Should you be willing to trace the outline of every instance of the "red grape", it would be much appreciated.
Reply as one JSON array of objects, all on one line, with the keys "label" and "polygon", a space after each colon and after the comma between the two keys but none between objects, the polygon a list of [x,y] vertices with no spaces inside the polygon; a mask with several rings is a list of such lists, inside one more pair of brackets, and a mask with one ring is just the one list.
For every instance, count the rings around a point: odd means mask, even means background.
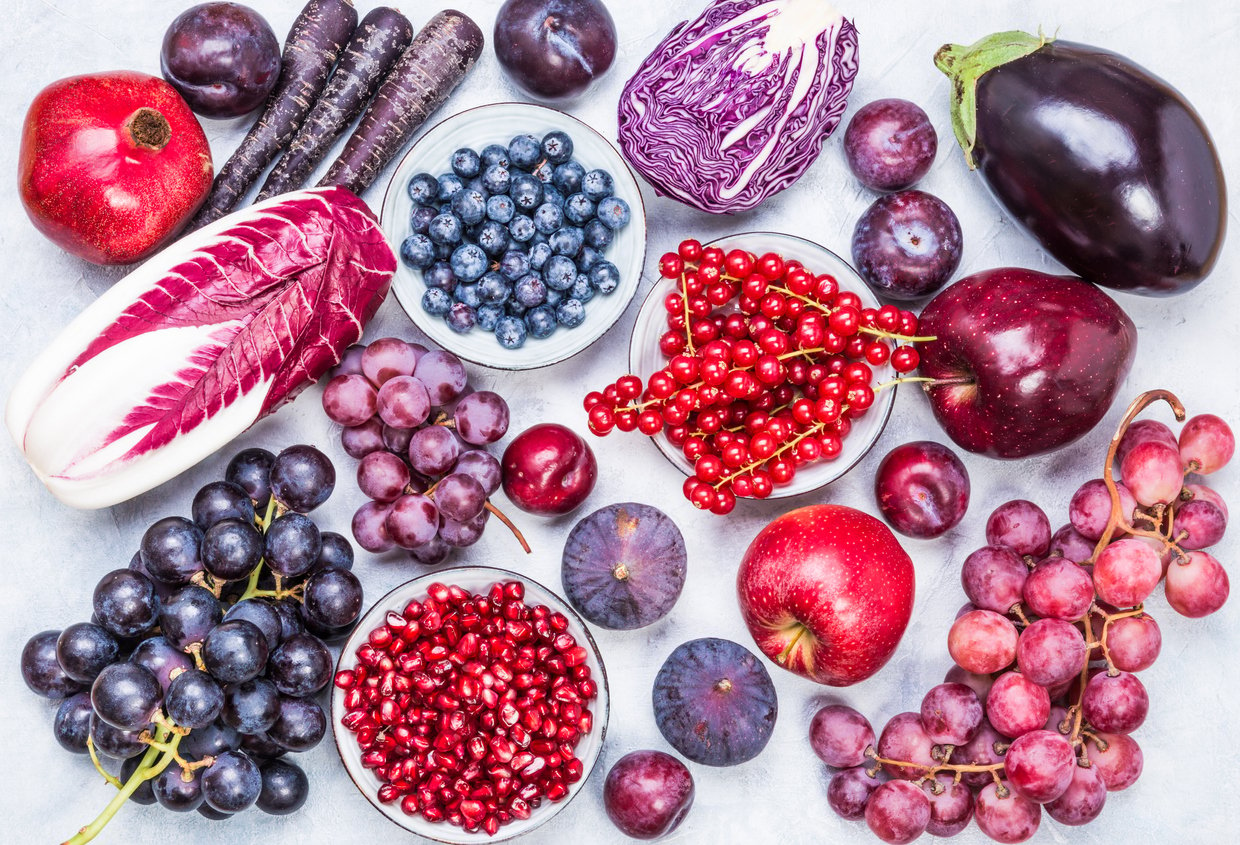
[{"label": "red grape", "polygon": [[977,733],[983,718],[983,708],[977,695],[970,687],[957,683],[943,683],[932,688],[923,699],[920,712],[921,722],[926,733],[935,744],[960,745],[966,743]]},{"label": "red grape", "polygon": [[1113,676],[1103,672],[1090,679],[1081,698],[1082,710],[1085,718],[1095,730],[1111,733],[1127,734],[1137,729],[1145,720],[1149,706],[1148,694],[1140,680],[1132,673],[1120,672]]},{"label": "red grape", "polygon": [[1125,617],[1112,621],[1107,627],[1107,651],[1114,665],[1122,671],[1133,672],[1144,670],[1154,663],[1161,649],[1161,633],[1158,625],[1152,617],[1142,614],[1138,616]]},{"label": "red grape", "polygon": [[1067,682],[1079,674],[1087,659],[1087,647],[1081,632],[1071,623],[1057,619],[1044,618],[1031,623],[1019,636],[1017,650],[1018,669],[1031,681],[1046,688]]},{"label": "red grape", "polygon": [[1183,475],[1178,449],[1158,441],[1146,441],[1133,446],[1121,462],[1121,478],[1139,504],[1147,507],[1172,501],[1179,495],[1183,482]]},{"label": "red grape", "polygon": [[975,817],[981,831],[995,841],[1002,843],[1017,843],[1026,841],[1036,833],[1041,819],[1041,806],[1009,791],[1005,797],[999,798],[998,785],[992,782],[982,789],[975,798]]},{"label": "red grape", "polygon": [[1063,794],[1072,781],[1072,770],[1077,766],[1072,744],[1060,733],[1039,729],[1023,734],[1012,742],[1005,759],[1005,771],[1010,787],[1019,795],[1031,801],[1041,804],[1051,801]]},{"label": "red grape", "polygon": [[[958,665],[952,665],[945,675],[944,682],[963,684],[973,690],[979,700],[984,700],[993,683],[993,677],[988,674],[976,674],[964,669]],[[967,605],[960,615],[973,609],[971,605]]]},{"label": "red grape", "polygon": [[407,376],[412,375],[424,348],[404,341],[398,338],[389,337],[375,340],[365,347],[361,354],[361,368],[364,375],[375,385],[380,387],[392,377],[403,375]]},{"label": "red grape", "polygon": [[1007,546],[989,545],[975,551],[966,558],[962,566],[961,579],[964,591],[972,603],[982,609],[1004,614],[1021,601],[1023,588],[1028,574],[1028,568],[1017,552]]},{"label": "red grape", "polygon": [[384,449],[384,441],[382,435],[383,425],[377,417],[372,417],[359,425],[345,427],[341,433],[341,440],[343,449],[351,458],[360,459],[373,452]]},{"label": "red grape", "polygon": [[1228,516],[1228,509],[1226,504],[1221,495],[1211,488],[1203,484],[1195,483],[1185,483],[1185,490],[1189,491],[1192,495],[1191,500],[1203,500],[1208,501],[1217,506],[1222,511],[1225,521]]},{"label": "red grape", "polygon": [[1046,689],[1030,680],[1018,672],[1008,672],[997,678],[987,698],[986,706],[988,719],[993,727],[1003,735],[1014,738],[1043,727],[1046,723],[1050,709],[1050,698]]},{"label": "red grape", "polygon": [[1059,797],[1046,804],[1046,812],[1058,822],[1065,825],[1076,826],[1086,824],[1099,816],[1105,804],[1107,789],[1096,768],[1074,765],[1070,785]]},{"label": "red grape", "polygon": [[884,728],[878,741],[877,752],[880,757],[916,765],[901,765],[884,764],[884,769],[893,777],[908,780],[920,779],[936,762],[931,755],[934,742],[925,731],[919,713],[905,712],[893,717]]},{"label": "red grape", "polygon": [[870,796],[865,809],[865,819],[870,829],[878,838],[893,845],[903,845],[912,841],[926,831],[931,815],[930,801],[921,788],[906,781],[894,780],[880,784]]},{"label": "red grape", "polygon": [[1056,531],[1052,538],[1050,549],[1050,555],[1058,555],[1070,561],[1080,563],[1088,560],[1092,557],[1095,543],[1089,541],[1077,532],[1071,524],[1066,524]]},{"label": "red grape", "polygon": [[424,423],[429,415],[431,404],[430,397],[425,385],[415,377],[406,375],[398,375],[387,379],[379,389],[377,399],[378,415],[386,425],[402,428],[413,428]]},{"label": "red grape", "polygon": [[1191,618],[1199,618],[1215,613],[1226,601],[1229,594],[1229,579],[1222,565],[1209,553],[1201,551],[1191,551],[1187,563],[1173,562],[1167,570],[1165,592],[1167,601],[1178,613]]},{"label": "red grape", "polygon": [[[1111,515],[1112,503],[1110,493],[1103,479],[1092,479],[1081,486],[1070,500],[1068,513],[1071,525],[1084,538],[1091,541],[1097,541],[1104,533]],[[1137,503],[1131,492],[1123,483],[1117,483],[1116,487],[1120,500],[1120,511],[1125,520],[1131,522],[1133,513],[1137,507]]]},{"label": "red grape", "polygon": [[[956,764],[988,766],[1003,762],[1004,757],[996,749],[996,743],[1006,746],[1009,740],[997,732],[985,718],[974,737],[967,743],[954,749],[950,761]],[[993,781],[991,772],[966,772],[962,774],[962,782],[974,789],[978,789]]]},{"label": "red grape", "polygon": [[1028,609],[1038,616],[1071,622],[1082,618],[1088,610],[1094,599],[1094,587],[1089,573],[1071,560],[1050,558],[1042,562],[1028,575],[1023,588],[1023,597]]},{"label": "red grape", "polygon": [[1187,471],[1203,474],[1213,473],[1228,463],[1235,451],[1235,438],[1230,428],[1224,420],[1212,414],[1202,414],[1190,418],[1181,429],[1178,441],[1178,448],[1183,468]]},{"label": "red grape", "polygon": [[866,760],[864,750],[875,743],[875,733],[868,720],[854,709],[841,705],[828,705],[820,709],[813,717],[809,731],[811,745],[816,754],[828,765],[837,768],[847,768],[862,765]]},{"label": "red grape", "polygon": [[962,831],[972,818],[974,805],[973,797],[968,787],[962,782],[957,782],[951,774],[941,773],[934,778],[942,788],[938,795],[931,791],[928,784],[924,787],[930,801],[931,815],[926,831],[934,836],[949,837]]},{"label": "red grape", "polygon": [[388,534],[396,545],[406,549],[413,549],[426,544],[436,536],[439,526],[439,511],[434,501],[424,495],[412,494],[402,496],[393,503],[385,521]]},{"label": "red grape", "polygon": [[967,671],[979,674],[988,674],[1000,671],[1012,663],[1016,656],[1018,636],[1016,628],[1011,621],[995,612],[987,610],[974,610],[963,615],[954,622],[949,632],[948,643],[949,652],[956,663]]},{"label": "red grape", "polygon": [[1123,460],[1131,449],[1140,443],[1150,441],[1163,443],[1178,450],[1178,442],[1176,436],[1168,426],[1161,422],[1143,418],[1132,423],[1122,436],[1116,452],[1116,463],[1122,465]]},{"label": "red grape", "polygon": [[1138,539],[1130,538],[1111,543],[1100,553],[1094,563],[1093,578],[1095,589],[1099,598],[1115,607],[1133,607],[1144,601],[1151,593],[1162,576],[1162,565],[1158,555],[1150,546]]},{"label": "red grape", "polygon": [[369,453],[362,458],[357,467],[357,481],[360,491],[368,497],[376,501],[385,503],[395,501],[404,491],[410,480],[409,468],[401,458],[389,452],[380,450]]},{"label": "red grape", "polygon": [[335,376],[325,387],[322,396],[322,404],[326,414],[332,421],[344,426],[359,426],[376,414],[377,404],[377,394],[373,385],[363,375],[347,374]]},{"label": "red grape", "polygon": [[1087,752],[1092,768],[1096,769],[1107,791],[1122,791],[1138,779],[1143,770],[1143,754],[1137,742],[1128,735],[1100,732],[1095,734],[1095,738],[1087,743]]},{"label": "red grape", "polygon": [[1177,537],[1181,548],[1191,550],[1203,549],[1214,545],[1220,541],[1226,529],[1227,519],[1224,511],[1212,502],[1201,499],[1193,499],[1181,505],[1175,510],[1172,534]]},{"label": "red grape", "polygon": [[840,770],[832,777],[827,790],[827,800],[832,809],[842,818],[856,821],[864,818],[866,805],[874,790],[880,785],[880,781],[868,775],[863,766]]},{"label": "red grape", "polygon": [[998,506],[985,523],[987,544],[1007,546],[1021,556],[1028,555],[1038,558],[1045,555],[1049,549],[1051,534],[1049,521],[1043,510],[1035,504],[1026,500],[1014,500]]}]

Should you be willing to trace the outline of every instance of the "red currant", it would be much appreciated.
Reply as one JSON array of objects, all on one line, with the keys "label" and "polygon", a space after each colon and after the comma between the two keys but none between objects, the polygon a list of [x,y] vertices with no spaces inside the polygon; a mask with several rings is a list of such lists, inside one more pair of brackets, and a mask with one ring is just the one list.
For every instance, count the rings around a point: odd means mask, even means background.
[{"label": "red currant", "polygon": [[913,337],[917,336],[919,323],[917,316],[911,311],[904,310],[900,312],[898,332],[901,336],[908,337]]},{"label": "red currant", "polygon": [[731,286],[724,282],[718,282],[708,287],[706,291],[706,297],[712,306],[719,307],[724,305],[730,301],[734,297],[735,292]]},{"label": "red currant", "polygon": [[699,457],[694,466],[696,476],[702,481],[712,483],[718,480],[722,475],[724,468],[723,460],[718,456],[712,453],[705,453]]},{"label": "red currant", "polygon": [[722,276],[721,268],[717,265],[704,263],[697,269],[697,276],[704,289],[719,282]]},{"label": "red currant", "polygon": [[693,490],[689,497],[692,504],[697,508],[703,510],[708,510],[714,506],[715,498],[715,492],[709,484],[701,484]]},{"label": "red currant", "polygon": [[800,296],[808,296],[813,289],[814,283],[814,278],[801,267],[797,267],[786,270],[784,284],[791,292]]},{"label": "red currant", "polygon": [[815,417],[819,422],[826,423],[833,423],[838,420],[842,412],[842,405],[838,398],[820,396],[815,405]]},{"label": "red currant", "polygon": [[681,448],[688,438],[688,430],[686,426],[678,424],[673,424],[667,418],[665,413],[664,419],[670,424],[665,433],[665,434],[671,444]]},{"label": "red currant", "polygon": [[785,270],[785,265],[783,260],[779,255],[772,253],[766,253],[758,260],[757,267],[757,271],[768,280],[773,282],[781,278]]},{"label": "red currant", "polygon": [[697,377],[699,369],[698,359],[683,354],[672,357],[667,367],[674,379],[682,384],[687,384],[694,381]]},{"label": "red currant", "polygon": [[757,359],[754,368],[754,376],[762,383],[768,385],[776,385],[784,381],[787,375],[786,366],[773,354],[764,354]]},{"label": "red currant", "polygon": [[841,306],[830,313],[828,324],[832,332],[843,337],[851,336],[857,333],[859,326],[860,314],[858,309],[846,306]]},{"label": "red currant", "polygon": [[824,305],[829,305],[833,304],[839,292],[839,286],[837,280],[828,274],[824,274],[815,278],[813,296],[820,303]]},{"label": "red currant", "polygon": [[791,408],[793,418],[798,424],[807,425],[813,422],[815,418],[814,413],[814,402],[803,398],[793,402]]},{"label": "red currant", "polygon": [[896,331],[899,327],[900,323],[900,309],[892,305],[888,304],[881,307],[878,312],[878,318],[876,322],[877,327],[885,331],[892,332]]},{"label": "red currant", "polygon": [[669,330],[662,335],[659,342],[660,352],[667,357],[671,357],[684,351],[686,347],[686,339],[683,333],[675,330]]},{"label": "red currant", "polygon": [[781,294],[777,292],[770,292],[763,296],[759,303],[759,308],[762,314],[773,320],[777,319],[784,314],[786,304],[785,297]]},{"label": "red currant", "polygon": [[851,409],[863,411],[872,406],[875,396],[873,391],[868,384],[862,384],[858,383],[850,386],[847,395],[847,403]]},{"label": "red currant", "polygon": [[693,463],[707,451],[707,444],[705,440],[699,436],[694,435],[689,437],[683,442],[682,450],[686,458]]},{"label": "red currant", "polygon": [[701,259],[703,250],[702,244],[697,239],[686,239],[680,243],[678,250],[679,256],[687,262],[691,262],[696,263]]},{"label": "red currant", "polygon": [[722,331],[725,336],[731,339],[739,339],[745,337],[748,331],[745,316],[739,313],[732,313],[725,317]]},{"label": "red currant", "polygon": [[616,389],[618,398],[624,401],[630,401],[637,398],[642,393],[642,383],[640,378],[635,375],[629,374],[619,378],[616,383]]},{"label": "red currant", "polygon": [[864,335],[858,334],[847,339],[844,350],[844,353],[849,359],[860,360],[865,357],[865,352],[868,342]]},{"label": "red currant", "polygon": [[663,429],[664,421],[662,417],[658,411],[651,408],[643,411],[639,414],[637,426],[638,430],[643,434],[650,436],[656,434]]},{"label": "red currant", "polygon": [[615,414],[615,427],[623,432],[630,432],[636,430],[638,421],[638,413],[631,409],[618,410]]},{"label": "red currant", "polygon": [[721,458],[726,467],[733,468],[737,468],[747,463],[749,459],[749,450],[742,444],[734,442],[723,449],[721,453]]},{"label": "red currant", "polygon": [[707,408],[699,413],[697,419],[698,428],[703,432],[709,434],[717,432],[722,428],[722,416],[721,412],[713,408]]},{"label": "red currant", "polygon": [[876,326],[878,314],[877,309],[869,308],[863,308],[860,313],[859,323],[862,327],[873,328]]},{"label": "red currant", "polygon": [[690,332],[695,344],[704,344],[718,338],[719,334],[719,329],[712,320],[699,318],[696,318],[692,321],[691,332]]},{"label": "red currant", "polygon": [[808,436],[798,442],[794,450],[796,456],[805,462],[811,462],[818,459],[822,453],[822,445],[816,437]]},{"label": "red currant", "polygon": [[684,300],[681,294],[676,291],[672,291],[665,296],[663,301],[665,311],[669,314],[683,314],[684,304]]},{"label": "red currant", "polygon": [[595,406],[604,402],[604,397],[602,393],[597,391],[592,391],[586,395],[583,402],[584,408],[587,412]]},{"label": "red currant", "polygon": [[661,276],[670,279],[675,279],[679,277],[684,270],[684,259],[678,254],[669,252],[662,256],[659,263],[659,271]]},{"label": "red currant", "polygon": [[843,351],[846,345],[846,340],[841,336],[833,332],[826,332],[819,346],[828,354],[834,355]]},{"label": "red currant", "polygon": [[748,476],[739,476],[732,479],[730,487],[733,494],[737,497],[750,498],[753,494],[753,489],[752,478]]},{"label": "red currant", "polygon": [[689,419],[690,411],[682,408],[673,402],[669,402],[664,405],[663,416],[666,423],[673,426],[681,426]]},{"label": "red currant", "polygon": [[725,254],[723,250],[716,246],[711,246],[703,249],[701,260],[702,265],[713,267],[717,270],[722,268],[725,260]]},{"label": "red currant", "polygon": [[752,273],[755,262],[754,256],[747,252],[736,248],[727,253],[724,263],[727,274],[734,278],[742,279]]},{"label": "red currant", "polygon": [[861,384],[868,385],[873,377],[872,371],[867,364],[860,362],[854,362],[847,365],[844,369],[842,373],[844,380],[850,384]]},{"label": "red currant", "polygon": [[865,350],[864,357],[869,364],[876,367],[881,366],[886,363],[890,356],[890,349],[883,340],[877,340],[868,344]]},{"label": "red currant", "polygon": [[842,450],[842,442],[841,435],[835,433],[825,432],[819,438],[821,449],[821,458],[828,460],[836,458]]},{"label": "red currant", "polygon": [[715,496],[714,501],[710,508],[711,513],[718,515],[726,515],[734,509],[736,502],[736,498],[732,491],[726,487],[715,491]]},{"label": "red currant", "polygon": [[757,345],[750,340],[746,339],[741,339],[734,343],[732,349],[732,360],[735,366],[743,368],[752,367],[755,363],[760,354]]},{"label": "red currant", "polygon": [[723,386],[726,393],[730,396],[737,399],[744,399],[758,391],[757,381],[752,373],[742,370],[734,370],[729,373]]},{"label": "red currant", "polygon": [[612,410],[601,403],[592,407],[588,414],[589,426],[592,432],[599,435],[604,435],[611,431],[615,424],[615,416]]},{"label": "red currant", "polygon": [[914,347],[905,345],[899,347],[891,353],[891,363],[896,372],[901,373],[909,373],[916,369],[920,361],[919,354]]},{"label": "red currant", "polygon": [[836,305],[841,308],[848,307],[860,311],[862,307],[862,303],[859,295],[851,291],[841,291],[836,298]]},{"label": "red currant", "polygon": [[660,399],[665,399],[672,395],[677,386],[676,382],[672,375],[666,370],[660,370],[650,376],[648,383],[648,389],[652,397]]},{"label": "red currant", "polygon": [[760,334],[757,339],[758,346],[765,352],[777,356],[782,355],[789,351],[790,342],[787,334],[776,329],[768,329]]},{"label": "red currant", "polygon": [[773,459],[768,465],[768,470],[772,480],[775,484],[787,484],[793,479],[796,473],[796,467],[792,460],[782,457]]}]

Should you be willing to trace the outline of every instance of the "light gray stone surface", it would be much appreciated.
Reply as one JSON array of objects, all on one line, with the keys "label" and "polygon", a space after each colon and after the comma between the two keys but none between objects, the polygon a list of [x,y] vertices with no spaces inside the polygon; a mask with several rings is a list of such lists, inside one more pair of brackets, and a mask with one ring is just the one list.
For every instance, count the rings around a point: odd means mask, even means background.
[{"label": "light gray stone surface", "polygon": [[[1166,300],[1116,296],[1138,325],[1142,342],[1119,403],[1092,434],[1056,454],[1009,464],[964,455],[973,481],[973,508],[960,526],[938,541],[904,541],[916,564],[919,588],[911,625],[891,663],[870,681],[835,692],[773,669],[782,709],[771,744],[759,758],[731,770],[693,766],[697,805],[670,842],[868,843],[877,841],[862,824],[838,820],[824,802],[827,774],[804,739],[810,715],[830,693],[859,708],[878,726],[899,711],[913,710],[950,665],[944,638],[963,596],[957,575],[963,555],[982,543],[985,515],[1008,498],[1032,497],[1061,525],[1076,485],[1099,473],[1106,442],[1128,399],[1145,388],[1170,387],[1193,412],[1211,411],[1240,424],[1236,344],[1240,242],[1234,230],[1213,277],[1187,296]],[[126,564],[147,524],[164,515],[187,513],[194,490],[221,473],[228,457],[241,446],[315,442],[336,458],[341,484],[318,518],[322,527],[343,531],[362,498],[351,481],[354,463],[338,449],[338,432],[321,414],[315,390],[178,479],[108,511],[73,512],[38,485],[7,436],[0,445],[0,554],[5,574],[0,604],[0,842],[59,842],[96,815],[113,793],[85,760],[62,752],[49,729],[54,707],[26,691],[16,667],[21,646],[34,632],[89,618],[93,584],[102,573]],[[950,2],[946,1],[850,3],[861,36],[861,69],[849,111],[879,96],[904,96],[925,106],[940,133],[939,159],[922,186],[954,207],[966,232],[961,274],[1005,264],[1062,270],[1003,215],[953,145],[947,118],[947,84],[929,60],[943,41],[969,42],[994,30],[1038,28],[1126,54],[1174,82],[1198,108],[1215,136],[1232,183],[1240,179],[1240,113],[1235,104],[1235,80],[1240,77],[1240,13],[1232,2]],[[601,810],[605,768],[630,749],[667,747],[653,723],[648,690],[662,658],[681,641],[710,634],[751,644],[736,609],[733,576],[744,547],[764,524],[792,506],[827,500],[875,511],[871,487],[876,464],[891,447],[916,438],[946,441],[918,390],[904,388],[878,448],[839,484],[798,500],[742,505],[726,520],[694,512],[680,494],[680,476],[637,434],[594,439],[601,477],[586,509],[633,498],[662,507],[683,527],[691,557],[687,587],[672,615],[646,631],[596,633],[608,666],[613,705],[607,747],[583,794],[530,842],[619,842]],[[0,92],[0,338],[0,397],[42,346],[122,273],[79,262],[40,237],[26,220],[13,188],[19,130],[26,106],[42,85],[71,74],[125,68],[157,73],[161,33],[187,0],[8,0],[0,17],[0,62],[8,81]],[[1151,696],[1151,716],[1137,734],[1145,753],[1145,775],[1133,788],[1111,796],[1101,819],[1085,828],[1067,829],[1045,818],[1035,843],[1234,842],[1240,835],[1240,803],[1236,796],[1240,629],[1237,598],[1209,620],[1189,621],[1171,611],[1159,593],[1149,604],[1165,637],[1162,658],[1143,675]],[[274,818],[253,810],[224,824],[132,805],[97,840],[110,843],[261,842],[359,843],[412,840],[378,816],[347,781],[330,741],[296,759],[312,777],[312,802],[294,817]],[[852,223],[873,197],[849,176],[841,150],[841,129],[800,182],[751,214],[712,218],[646,192],[650,231],[647,266],[684,236],[711,237],[742,230],[771,229],[806,236],[846,255]],[[617,326],[588,352],[552,368],[519,374],[471,369],[476,386],[497,389],[512,400],[513,433],[542,420],[558,420],[585,432],[581,395],[622,375],[636,302]],[[623,82],[662,35],[700,3],[629,0],[610,3],[620,30],[620,55],[603,85],[567,110],[614,138],[616,98]],[[461,561],[510,566],[557,587],[560,549],[574,516],[544,521],[516,514],[535,551],[527,558],[497,525]],[[503,77],[489,46],[476,69],[439,115],[519,94]],[[371,601],[420,570],[410,563],[362,555],[357,568]],[[218,165],[233,150],[249,121],[205,122]],[[392,299],[369,329],[368,338],[417,333]],[[300,5],[296,0],[252,0],[282,36]],[[490,36],[497,0],[459,0]],[[1232,465],[1215,479],[1223,495],[1240,502],[1240,468]],[[1216,553],[1235,572],[1238,532],[1234,527]],[[430,16],[432,5],[404,4],[417,26]],[[963,844],[987,841],[974,825],[958,838]],[[377,205],[385,179],[367,197]]]}]

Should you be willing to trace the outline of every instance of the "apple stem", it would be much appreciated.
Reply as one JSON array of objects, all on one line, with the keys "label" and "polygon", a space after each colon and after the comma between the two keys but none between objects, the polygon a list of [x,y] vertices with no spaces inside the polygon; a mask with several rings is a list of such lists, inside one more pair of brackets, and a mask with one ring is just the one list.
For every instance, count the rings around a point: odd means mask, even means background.
[{"label": "apple stem", "polygon": [[495,507],[488,498],[484,505],[485,509],[497,517],[511,531],[527,554],[532,553],[532,550],[522,533],[517,527],[499,508]]},{"label": "apple stem", "polygon": [[792,639],[779,654],[776,660],[781,666],[786,664],[788,657],[796,647],[808,629],[802,624],[796,623],[797,631]]}]

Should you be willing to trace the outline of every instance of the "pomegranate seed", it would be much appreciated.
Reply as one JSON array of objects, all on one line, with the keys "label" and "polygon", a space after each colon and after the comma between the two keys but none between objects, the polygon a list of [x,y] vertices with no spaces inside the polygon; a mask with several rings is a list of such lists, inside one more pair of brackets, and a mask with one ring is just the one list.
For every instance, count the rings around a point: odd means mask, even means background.
[{"label": "pomegranate seed", "polygon": [[564,659],[567,665],[571,667],[575,667],[584,664],[588,656],[586,649],[583,646],[577,645],[563,652]]},{"label": "pomegranate seed", "polygon": [[539,731],[540,735],[548,739],[556,737],[558,732],[558,726],[554,719],[547,717],[543,721]]},{"label": "pomegranate seed", "polygon": [[354,689],[357,682],[356,674],[349,670],[343,670],[335,674],[334,681],[334,685],[343,690],[350,690]]},{"label": "pomegranate seed", "polygon": [[530,751],[536,754],[545,755],[552,753],[555,749],[555,744],[545,739],[538,739],[530,742]]},{"label": "pomegranate seed", "polygon": [[502,614],[505,620],[510,621],[516,621],[522,619],[525,613],[525,606],[518,601],[510,601],[503,604]]},{"label": "pomegranate seed", "polygon": [[562,783],[553,783],[547,786],[545,793],[546,798],[552,802],[558,801],[566,796],[568,792],[568,787]]},{"label": "pomegranate seed", "polygon": [[543,665],[546,670],[556,675],[563,676],[569,669],[561,656],[556,655],[547,659]]},{"label": "pomegranate seed", "polygon": [[494,836],[498,831],[500,827],[500,821],[496,815],[487,815],[482,824],[482,829],[489,835]]},{"label": "pomegranate seed", "polygon": [[524,599],[525,591],[524,584],[519,581],[510,581],[503,584],[505,596],[514,601],[519,602]]},{"label": "pomegranate seed", "polygon": [[395,667],[395,662],[392,658],[385,656],[381,656],[374,667],[380,674],[393,670]]},{"label": "pomegranate seed", "polygon": [[533,803],[537,801],[542,791],[540,786],[536,783],[526,783],[518,792],[518,798],[530,803],[531,806],[537,806]]},{"label": "pomegranate seed", "polygon": [[450,733],[439,733],[432,741],[432,745],[435,750],[442,752],[447,752],[452,750],[457,742],[457,735]]},{"label": "pomegranate seed", "polygon": [[455,605],[459,607],[465,604],[471,597],[471,593],[464,589],[456,585],[448,586],[448,599]]},{"label": "pomegranate seed", "polygon": [[524,820],[529,818],[531,814],[531,809],[528,803],[520,797],[516,797],[508,804],[508,809],[512,816],[519,819]]},{"label": "pomegranate seed", "polygon": [[401,810],[408,815],[417,815],[419,811],[419,806],[417,797],[411,794],[404,797],[401,802]]},{"label": "pomegranate seed", "polygon": [[572,761],[575,757],[575,749],[572,743],[566,742],[560,742],[557,748],[557,752],[565,761]]},{"label": "pomegranate seed", "polygon": [[436,582],[431,584],[427,588],[427,593],[428,597],[440,605],[448,603],[451,594],[448,586],[442,583]]},{"label": "pomegranate seed", "polygon": [[442,618],[438,612],[430,611],[423,614],[420,623],[422,630],[428,633],[434,633],[438,631],[442,625]]},{"label": "pomegranate seed", "polygon": [[421,809],[421,815],[428,821],[434,823],[443,821],[445,817],[443,810],[436,805],[433,804],[428,806],[424,805]]},{"label": "pomegranate seed", "polygon": [[546,764],[549,769],[559,768],[563,762],[561,756],[556,752],[552,752],[545,757]]},{"label": "pomegranate seed", "polygon": [[566,780],[570,783],[574,783],[581,779],[584,769],[584,765],[581,760],[573,758],[567,761],[564,767]]},{"label": "pomegranate seed", "polygon": [[517,747],[524,749],[530,744],[531,738],[529,732],[519,725],[511,727],[510,736],[511,740],[515,743]]},{"label": "pomegranate seed", "polygon": [[561,652],[565,652],[572,648],[576,645],[576,640],[571,634],[565,633],[560,633],[554,638],[553,643],[555,650]]},{"label": "pomegranate seed", "polygon": [[469,756],[475,761],[480,760],[485,757],[488,751],[488,747],[485,739],[480,735],[475,735],[466,742],[466,749]]},{"label": "pomegranate seed", "polygon": [[491,751],[499,761],[506,763],[511,761],[516,751],[516,745],[511,741],[502,737],[495,737],[490,742]]},{"label": "pomegranate seed", "polygon": [[493,779],[496,796],[505,797],[512,791],[513,783],[513,778],[506,776],[500,776]]},{"label": "pomegranate seed", "polygon": [[582,699],[588,700],[593,699],[597,692],[597,685],[593,679],[589,678],[585,678],[580,680],[577,686],[577,690]]},{"label": "pomegranate seed", "polygon": [[373,769],[381,765],[386,761],[386,757],[381,751],[375,750],[371,750],[362,753],[360,760],[363,767]]},{"label": "pomegranate seed", "polygon": [[552,629],[557,632],[562,632],[568,629],[568,618],[561,613],[557,612],[552,614],[548,619]]},{"label": "pomegranate seed", "polygon": [[343,726],[352,731],[356,731],[369,719],[369,715],[363,710],[351,710],[340,720]]},{"label": "pomegranate seed", "polygon": [[357,710],[363,703],[365,697],[363,692],[358,689],[351,689],[345,694],[344,701],[345,710],[352,711]]},{"label": "pomegranate seed", "polygon": [[592,727],[592,714],[589,710],[585,710],[582,714],[581,718],[577,726],[580,733],[584,735],[589,733]]},{"label": "pomegranate seed", "polygon": [[521,751],[511,757],[511,766],[514,771],[522,771],[535,759],[535,755],[528,751]]}]

